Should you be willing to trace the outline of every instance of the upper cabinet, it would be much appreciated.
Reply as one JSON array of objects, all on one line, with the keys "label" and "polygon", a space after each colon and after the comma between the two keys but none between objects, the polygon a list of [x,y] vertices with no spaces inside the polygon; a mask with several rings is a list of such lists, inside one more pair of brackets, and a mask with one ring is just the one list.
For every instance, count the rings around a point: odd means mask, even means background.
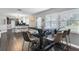
[{"label": "upper cabinet", "polygon": [[29,16],[29,26],[32,27],[36,27],[36,17],[34,16]]}]

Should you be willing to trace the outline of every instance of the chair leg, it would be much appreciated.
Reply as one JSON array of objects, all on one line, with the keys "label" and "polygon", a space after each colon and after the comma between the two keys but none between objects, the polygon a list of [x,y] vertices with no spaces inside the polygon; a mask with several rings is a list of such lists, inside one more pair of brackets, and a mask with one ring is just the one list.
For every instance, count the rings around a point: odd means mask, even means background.
[{"label": "chair leg", "polygon": [[29,52],[30,50],[31,48],[32,50],[32,42],[30,43],[29,41],[28,50]]},{"label": "chair leg", "polygon": [[66,46],[63,48],[66,50],[68,50],[68,41],[66,36],[65,38],[66,42]]},{"label": "chair leg", "polygon": [[70,50],[71,46],[70,36],[68,35],[70,46],[69,44],[69,48]]},{"label": "chair leg", "polygon": [[23,51],[24,46],[24,42],[23,40],[22,51]]},{"label": "chair leg", "polygon": [[29,41],[28,47],[28,51],[29,51],[30,43]]}]

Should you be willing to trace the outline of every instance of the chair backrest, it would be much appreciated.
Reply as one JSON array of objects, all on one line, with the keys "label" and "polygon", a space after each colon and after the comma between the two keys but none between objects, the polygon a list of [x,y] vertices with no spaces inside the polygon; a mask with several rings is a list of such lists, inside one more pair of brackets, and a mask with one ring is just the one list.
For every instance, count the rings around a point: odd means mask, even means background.
[{"label": "chair backrest", "polygon": [[68,31],[66,30],[64,30],[63,33],[62,37],[65,38],[66,36]]},{"label": "chair backrest", "polygon": [[55,30],[54,28],[54,34],[58,33],[57,32],[56,28]]},{"label": "chair backrest", "polygon": [[56,37],[55,35],[54,42],[57,43],[59,43],[62,39],[63,41],[62,35],[64,35],[60,32],[57,32]]},{"label": "chair backrest", "polygon": [[23,37],[25,41],[31,42],[30,38],[29,37],[29,32],[28,31],[26,32],[21,32],[23,33]]},{"label": "chair backrest", "polygon": [[67,34],[68,36],[70,33],[70,29],[68,29]]}]

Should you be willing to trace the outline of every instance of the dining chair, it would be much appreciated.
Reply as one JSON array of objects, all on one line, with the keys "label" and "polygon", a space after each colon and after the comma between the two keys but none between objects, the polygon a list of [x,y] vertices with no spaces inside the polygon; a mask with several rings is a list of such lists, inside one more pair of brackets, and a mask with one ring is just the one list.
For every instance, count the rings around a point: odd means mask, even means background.
[{"label": "dining chair", "polygon": [[61,44],[61,40],[63,40],[63,36],[62,38],[63,33],[62,32],[57,32],[55,37],[54,35],[54,38],[51,39],[53,40],[52,43],[44,48],[45,51],[49,50],[50,48],[54,48],[54,50],[57,50],[55,48],[58,48],[63,49]]},{"label": "dining chair", "polygon": [[[24,42],[26,42],[24,41],[29,42],[28,49],[29,51],[29,48],[31,48],[35,45],[37,44],[38,40],[33,40],[33,38],[31,38],[31,35],[29,31],[25,32],[22,32],[24,40],[22,48],[23,51]],[[30,45],[31,45],[32,46],[30,46]]]},{"label": "dining chair", "polygon": [[67,34],[67,36],[69,40],[70,45],[69,46],[71,49],[71,44],[70,35],[70,31],[72,30],[68,29]]},{"label": "dining chair", "polygon": [[64,30],[63,32],[63,36],[62,36],[64,40],[65,38],[66,44],[67,45],[63,48],[66,50],[69,50],[68,42],[69,44],[67,37],[68,34],[69,36],[69,31],[68,30]]}]

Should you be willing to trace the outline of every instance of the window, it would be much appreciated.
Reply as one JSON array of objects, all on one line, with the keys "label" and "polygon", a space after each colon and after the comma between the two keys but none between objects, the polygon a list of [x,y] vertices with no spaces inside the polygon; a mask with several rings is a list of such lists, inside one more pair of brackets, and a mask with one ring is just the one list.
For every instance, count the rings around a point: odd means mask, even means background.
[{"label": "window", "polygon": [[45,16],[45,29],[50,29],[51,27],[51,21],[50,16]]},{"label": "window", "polygon": [[58,23],[57,18],[56,18],[52,16],[46,16],[45,19],[45,29],[54,29],[58,27]]},{"label": "window", "polygon": [[36,24],[37,28],[41,28],[42,26],[42,18],[40,17],[38,17],[36,21]]}]

